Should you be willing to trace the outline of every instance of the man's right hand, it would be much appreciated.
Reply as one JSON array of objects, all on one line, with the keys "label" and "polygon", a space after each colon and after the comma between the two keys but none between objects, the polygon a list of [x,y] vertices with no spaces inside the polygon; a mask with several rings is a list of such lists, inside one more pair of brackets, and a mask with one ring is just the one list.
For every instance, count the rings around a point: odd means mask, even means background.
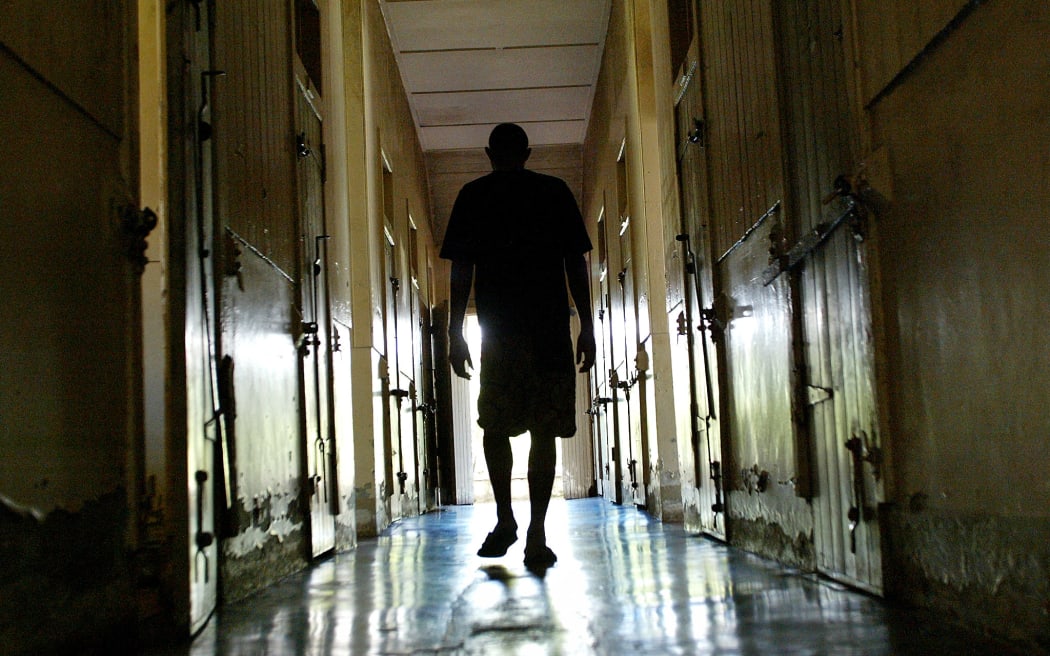
[{"label": "man's right hand", "polygon": [[469,380],[471,377],[467,370],[467,365],[473,370],[473,365],[470,355],[469,348],[462,333],[450,333],[449,338],[449,361],[454,372],[460,377]]}]

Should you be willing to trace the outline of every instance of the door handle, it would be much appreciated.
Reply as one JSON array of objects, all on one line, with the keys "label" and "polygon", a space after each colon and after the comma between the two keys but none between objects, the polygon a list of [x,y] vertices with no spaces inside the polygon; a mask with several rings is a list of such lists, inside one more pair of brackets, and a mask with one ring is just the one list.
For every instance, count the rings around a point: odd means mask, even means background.
[{"label": "door handle", "polygon": [[411,396],[410,392],[407,390],[396,388],[389,390],[388,394],[395,399],[399,408],[400,408],[403,400]]},{"label": "door handle", "polygon": [[848,509],[847,518],[849,522],[850,548],[852,553],[856,553],[856,530],[862,521],[866,522],[872,520],[875,516],[875,508],[869,503],[864,476],[864,461],[876,463],[878,459],[877,450],[873,448],[872,452],[866,453],[865,442],[867,435],[861,430],[843,444],[851,452],[853,487],[853,505]]},{"label": "door handle", "polygon": [[195,543],[197,550],[194,556],[194,562],[197,563],[199,558],[203,556],[204,564],[204,579],[207,584],[210,578],[210,563],[206,549],[214,543],[214,534],[203,530],[204,516],[204,504],[205,484],[209,477],[208,472],[199,469],[195,474],[195,480],[197,484],[197,506],[196,510],[197,524],[197,531],[195,537]]}]

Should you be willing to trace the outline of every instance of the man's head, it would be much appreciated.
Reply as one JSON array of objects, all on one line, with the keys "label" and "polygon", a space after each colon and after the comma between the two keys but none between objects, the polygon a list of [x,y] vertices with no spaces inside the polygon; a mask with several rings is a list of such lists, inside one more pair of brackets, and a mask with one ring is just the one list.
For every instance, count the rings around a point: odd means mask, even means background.
[{"label": "man's head", "polygon": [[485,149],[494,170],[511,170],[523,168],[531,152],[528,143],[528,138],[524,130],[518,125],[511,123],[503,123],[496,126],[490,134],[488,147]]}]

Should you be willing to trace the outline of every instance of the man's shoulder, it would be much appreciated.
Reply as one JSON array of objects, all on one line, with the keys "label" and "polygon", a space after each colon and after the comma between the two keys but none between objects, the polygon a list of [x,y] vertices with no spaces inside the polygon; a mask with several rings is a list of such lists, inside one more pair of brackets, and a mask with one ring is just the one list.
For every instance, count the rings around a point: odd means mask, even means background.
[{"label": "man's shoulder", "polygon": [[469,193],[491,184],[491,174],[486,174],[471,180],[462,185],[461,191]]},{"label": "man's shoulder", "polygon": [[569,188],[566,182],[558,177],[527,169],[522,169],[514,172],[492,172],[471,180],[463,185],[460,193],[466,195],[483,194],[491,190],[505,190],[517,188],[525,188],[540,191],[561,192]]},{"label": "man's shoulder", "polygon": [[537,184],[547,185],[553,187],[567,187],[566,182],[561,178],[551,175],[528,169],[525,171],[532,176]]}]

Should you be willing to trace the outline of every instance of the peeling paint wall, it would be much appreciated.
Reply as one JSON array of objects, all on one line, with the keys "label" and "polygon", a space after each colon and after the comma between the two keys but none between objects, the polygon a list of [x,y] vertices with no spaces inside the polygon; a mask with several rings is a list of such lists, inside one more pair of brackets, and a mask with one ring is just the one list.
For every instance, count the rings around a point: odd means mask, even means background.
[{"label": "peeling paint wall", "polygon": [[[409,371],[392,371],[394,362],[411,361],[412,346],[428,336],[407,320],[411,315],[409,288],[414,271],[421,298],[429,305],[432,285],[426,258],[434,249],[430,226],[430,208],[423,158],[379,3],[373,0],[343,3],[344,40],[350,58],[347,62],[348,126],[350,137],[348,172],[356,197],[350,206],[351,305],[355,320],[352,328],[353,394],[355,449],[355,514],[359,536],[376,535],[396,518],[418,512],[421,492],[414,487],[415,471],[407,471],[406,493],[401,496],[394,466],[392,480],[388,480],[389,456],[400,454],[411,470],[417,466],[409,446],[412,442],[412,421],[402,421],[406,435],[399,444],[390,435],[397,425],[396,406],[386,393],[402,384],[417,387]],[[392,314],[383,314],[390,283],[387,264],[398,276],[402,292],[398,295],[399,345],[396,354],[385,335],[394,328]],[[385,228],[394,240],[394,261],[384,261],[387,245]],[[415,230],[416,250],[411,249],[410,215],[419,230]]]},{"label": "peeling paint wall", "polygon": [[799,310],[791,280],[785,276],[764,285],[762,272],[775,261],[780,242],[789,240],[795,218],[788,204],[793,181],[787,178],[783,140],[786,128],[782,116],[774,3],[759,0],[736,3],[703,3],[699,11],[699,70],[705,95],[702,128],[709,187],[709,267],[715,283],[708,306],[714,309],[714,343],[720,371],[721,428],[724,440],[722,466],[726,496],[726,529],[731,541],[754,551],[812,568],[813,514],[797,482],[807,474],[802,469],[807,448],[794,399],[799,369],[795,356],[796,339],[794,317]]},{"label": "peeling paint wall", "polygon": [[5,3],[0,6],[0,135],[6,153],[0,160],[0,399],[0,646],[5,653],[43,653],[52,648],[121,646],[135,622],[133,551],[138,537],[129,519],[139,495],[140,461],[135,450],[142,413],[135,373],[141,365],[138,338],[140,251],[146,244],[121,233],[123,209],[137,209],[136,113],[129,101],[127,83],[136,77],[134,40],[135,14],[129,3]]},{"label": "peeling paint wall", "polygon": [[[131,49],[123,29],[126,8],[118,2],[107,7],[35,6],[29,3],[6,3],[0,10],[3,142],[22,155],[3,158],[0,239],[3,250],[0,294],[6,307],[0,325],[4,359],[0,372],[0,416],[3,420],[0,459],[0,494],[44,516],[57,507],[75,511],[83,504],[126,484],[115,462],[125,465],[135,409],[125,401],[133,392],[134,334],[127,328],[134,319],[136,278],[120,234],[120,208],[136,204],[131,148],[125,126],[124,68]],[[100,34],[90,38],[80,26],[99,29]],[[83,253],[84,243],[96,244],[93,255]]]},{"label": "peeling paint wall", "polygon": [[[679,454],[676,436],[671,354],[664,302],[663,222],[675,210],[670,85],[666,51],[666,8],[658,3],[612,2],[604,54],[584,149],[584,178],[582,208],[596,251],[591,255],[592,285],[600,357],[592,374],[594,395],[611,399],[597,416],[608,433],[597,461],[606,487],[620,486],[619,491],[606,492],[606,496],[646,506],[650,512],[669,521],[682,521]],[[616,389],[616,382],[636,381],[628,392]],[[608,259],[601,262],[603,242]],[[605,414],[615,415],[615,420],[602,419]]]},{"label": "peeling paint wall", "polygon": [[124,490],[119,490],[84,504],[75,512],[55,510],[42,519],[0,503],[0,581],[0,643],[5,654],[29,654],[52,653],[55,648],[69,649],[102,648],[116,652],[130,647],[136,630],[134,561],[125,546],[128,518]]},{"label": "peeling paint wall", "polygon": [[236,404],[233,416],[225,418],[230,429],[231,502],[238,512],[226,525],[227,538],[222,542],[222,586],[224,599],[236,599],[306,565],[306,553],[301,492],[303,463],[300,364],[296,341],[301,328],[299,289],[308,274],[298,265],[298,207],[293,134],[292,21],[289,5],[278,3],[259,6],[245,2],[230,2],[216,6],[213,66],[226,74],[213,82],[217,238],[233,245],[222,250],[223,259],[215,272],[221,277],[218,350],[233,361],[231,386]]},{"label": "peeling paint wall", "polygon": [[[1046,448],[1050,425],[1046,402],[1048,388],[1050,257],[1045,238],[1050,172],[1050,61],[1046,54],[1046,36],[1050,31],[1050,8],[1042,1],[984,2],[963,12],[952,26],[933,39],[951,15],[926,33],[933,44],[893,87],[870,84],[863,90],[868,101],[880,94],[872,109],[874,140],[888,149],[893,195],[878,223],[886,339],[885,347],[893,489],[887,514],[887,567],[895,596],[944,609],[972,623],[1050,648],[1050,594],[1047,528],[1050,523],[1050,453]],[[861,41],[865,60],[880,52],[880,32]]]},{"label": "peeling paint wall", "polygon": [[[882,532],[882,548],[873,537],[874,577],[883,566],[887,595],[950,611],[971,624],[1045,650],[1048,642],[1047,511],[1050,506],[1045,439],[1050,432],[1042,400],[1046,393],[1048,258],[1042,234],[1047,196],[1050,64],[1044,52],[1050,17],[1044,3],[936,1],[917,10],[858,0],[777,9],[770,3],[700,3],[700,70],[709,91],[692,115],[704,121],[703,145],[709,177],[703,182],[711,216],[709,262],[722,259],[714,279],[721,298],[708,297],[726,330],[721,356],[728,536],[734,544],[809,570],[822,565],[820,531],[838,531],[834,504],[810,503],[829,493],[846,500],[859,494],[848,465],[838,477],[814,470],[842,456],[832,420],[883,440],[883,451],[865,451],[864,472],[879,471],[870,503],[885,498],[869,528]],[[643,132],[638,44],[630,35],[644,3],[614,3],[606,51],[585,149],[584,215],[616,218],[615,155],[625,137],[629,155]],[[828,273],[800,298],[785,276],[765,286],[760,277],[781,250],[822,220],[821,195],[835,173],[863,164],[876,193],[870,239],[862,246],[828,249],[820,261]],[[820,303],[841,305],[831,281],[852,292],[862,311],[820,348],[854,348],[856,363],[819,413],[807,407],[798,390],[835,371],[793,341],[831,323]],[[681,458],[676,468],[651,450],[647,498],[661,506],[673,472],[681,483],[682,513],[689,526],[702,526],[703,500],[688,443],[688,422],[675,425]],[[676,385],[687,376],[676,370],[675,387],[656,396],[675,396],[676,420],[687,416],[688,397]],[[879,417],[872,408],[871,359],[881,380]],[[653,361],[684,348],[673,340],[652,345]],[[681,280],[667,278],[669,308],[679,299]],[[630,186],[632,204],[649,191],[638,177]],[[827,417],[819,440],[807,421]],[[809,79],[818,56],[827,76]],[[779,200],[783,203],[764,223],[755,221]],[[675,266],[675,253],[664,252],[667,272]],[[673,219],[665,207],[664,238]],[[628,157],[628,172],[636,176],[636,160]],[[745,57],[748,70],[731,70]],[[866,277],[876,295],[867,300]],[[851,403],[849,417],[835,409]]]},{"label": "peeling paint wall", "polygon": [[258,494],[248,498],[240,497],[237,512],[237,534],[223,540],[222,577],[224,599],[228,601],[244,598],[304,566],[306,549],[305,522],[298,492],[301,486],[297,477],[270,487],[266,494]]}]

